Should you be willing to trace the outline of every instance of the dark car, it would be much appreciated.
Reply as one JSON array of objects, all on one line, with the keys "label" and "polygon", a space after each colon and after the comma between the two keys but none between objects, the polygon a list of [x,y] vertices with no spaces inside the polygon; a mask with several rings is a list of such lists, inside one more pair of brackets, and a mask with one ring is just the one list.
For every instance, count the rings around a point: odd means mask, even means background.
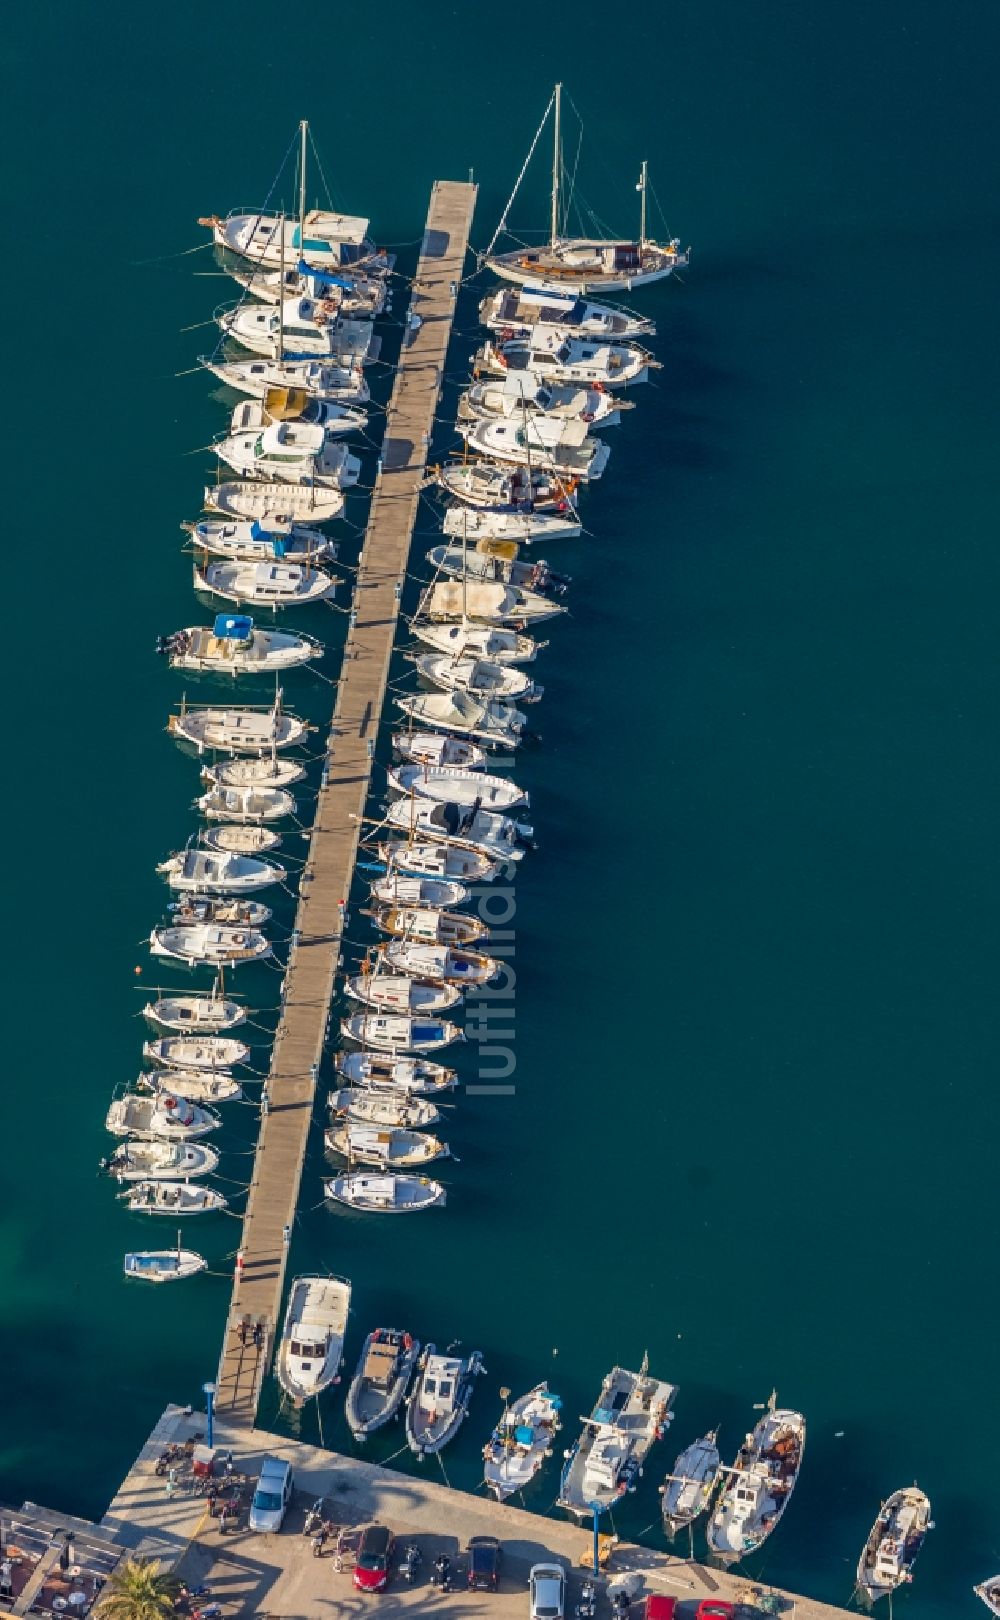
[{"label": "dark car", "polygon": [[364,1529],[358,1549],[353,1577],[355,1587],[363,1591],[381,1591],[388,1582],[391,1560],[394,1547],[394,1538],[387,1528],[372,1524]]},{"label": "dark car", "polygon": [[497,1591],[499,1584],[499,1573],[502,1560],[502,1547],[498,1538],[487,1536],[478,1536],[470,1539],[467,1549],[468,1565],[467,1585],[470,1589],[488,1591]]}]

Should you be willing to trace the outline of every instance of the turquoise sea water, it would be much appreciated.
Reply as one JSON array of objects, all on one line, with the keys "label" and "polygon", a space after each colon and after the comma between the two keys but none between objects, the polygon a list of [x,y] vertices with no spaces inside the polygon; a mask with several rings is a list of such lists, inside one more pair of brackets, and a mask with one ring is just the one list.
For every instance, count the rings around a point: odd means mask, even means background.
[{"label": "turquoise sea water", "polygon": [[[672,229],[695,246],[690,273],[632,298],[657,316],[663,370],[618,431],[607,478],[586,500],[587,539],[551,547],[550,561],[574,575],[570,618],[550,627],[536,745],[518,760],[540,842],[516,882],[515,1094],[462,1098],[445,1131],[463,1163],[447,1167],[449,1210],[419,1223],[371,1223],[316,1210],[323,1159],[316,1130],[292,1265],[332,1267],[355,1281],[352,1356],[377,1320],[485,1349],[489,1372],[446,1470],[472,1489],[500,1389],[550,1377],[571,1416],[589,1406],[608,1366],[641,1358],[681,1386],[675,1424],[618,1524],[633,1533],[657,1520],[656,1478],[691,1438],[717,1422],[730,1454],[771,1385],[810,1420],[806,1462],[793,1505],[751,1573],[843,1603],[879,1497],[916,1477],[932,1495],[937,1525],[900,1607],[922,1620],[976,1612],[970,1584],[1000,1566],[993,1488],[995,1019],[995,550],[996,12],[979,4],[638,6],[619,15],[586,1],[519,44],[499,12],[433,5],[319,19],[251,3],[196,9],[183,0],[167,13],[57,5],[8,19],[4,101],[9,462],[4,483],[8,554],[6,1171],[0,1205],[5,1399],[0,1494],[98,1514],[165,1401],[191,1399],[214,1368],[228,1289],[220,1276],[153,1298],[121,1284],[120,1253],[154,1239],[94,1176],[109,1091],[136,1073],[142,1032],[134,971],[163,896],[152,865],[188,835],[197,773],[161,733],[182,683],[152,655],[155,634],[198,619],[177,523],[195,516],[223,406],[191,368],[212,331],[186,331],[230,292],[203,254],[151,263],[197,243],[196,215],[260,200],[300,116],[309,116],[336,202],[365,213],[411,265],[433,177],[477,175],[476,244],[487,241],[557,75],[586,117],[579,183],[599,215],[628,227],[643,155]],[[254,1131],[251,1108],[227,1120],[227,1173],[238,1179]],[[475,344],[475,289],[464,297],[449,369],[459,376]],[[238,1227],[222,1218],[196,1239],[221,1271]],[[546,180],[542,156],[515,219],[543,223]],[[330,690],[296,675],[288,698],[319,720]],[[263,968],[244,981],[256,1006],[274,1007],[278,978]],[[323,1408],[326,1441],[346,1442],[337,1400]],[[316,613],[303,625],[337,642],[341,619]],[[545,1509],[557,1493],[554,1463],[529,1500]]]}]

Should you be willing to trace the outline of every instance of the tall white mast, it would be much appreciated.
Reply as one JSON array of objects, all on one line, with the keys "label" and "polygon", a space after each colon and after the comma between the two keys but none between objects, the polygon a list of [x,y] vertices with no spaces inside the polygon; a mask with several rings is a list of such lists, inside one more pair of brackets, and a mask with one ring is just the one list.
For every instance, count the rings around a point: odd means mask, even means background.
[{"label": "tall white mast", "polygon": [[277,355],[278,364],[282,364],[284,357],[284,311],[285,289],[284,279],[285,269],[285,216],[283,212],[280,217],[279,230],[279,241],[280,245],[279,260],[278,306],[279,318]]},{"label": "tall white mast", "polygon": [[561,160],[561,83],[557,83],[554,92],[554,141],[551,202],[551,245],[555,245],[558,238],[559,184]]},{"label": "tall white mast", "polygon": [[304,225],[306,209],[306,181],[308,121],[301,119],[300,128],[299,194],[299,256],[304,258],[305,248],[305,236]]},{"label": "tall white mast", "polygon": [[641,176],[638,188],[641,194],[640,233],[639,242],[640,248],[644,247],[646,239],[646,214],[647,192],[647,161],[643,160],[641,168]]}]

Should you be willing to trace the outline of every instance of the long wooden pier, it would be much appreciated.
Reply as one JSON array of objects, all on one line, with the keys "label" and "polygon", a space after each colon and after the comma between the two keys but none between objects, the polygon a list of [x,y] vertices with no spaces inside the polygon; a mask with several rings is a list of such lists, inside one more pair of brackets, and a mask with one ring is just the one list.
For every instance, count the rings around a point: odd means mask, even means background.
[{"label": "long wooden pier", "polygon": [[[360,561],[355,600],[356,620],[349,630],[307,864],[303,874],[283,1003],[267,1086],[268,1108],[261,1126],[217,1385],[217,1402],[228,1433],[252,1430],[261,1383],[280,1327],[279,1316],[288,1249],[340,953],[344,911],[351,884],[399,610],[399,603],[453,321],[457,290],[462,279],[476,192],[473,184],[439,181],[434,184],[410,306],[420,325],[408,323],[387,415],[381,460]],[[262,1324],[256,1345],[252,1333],[241,1343],[240,1323]]]}]

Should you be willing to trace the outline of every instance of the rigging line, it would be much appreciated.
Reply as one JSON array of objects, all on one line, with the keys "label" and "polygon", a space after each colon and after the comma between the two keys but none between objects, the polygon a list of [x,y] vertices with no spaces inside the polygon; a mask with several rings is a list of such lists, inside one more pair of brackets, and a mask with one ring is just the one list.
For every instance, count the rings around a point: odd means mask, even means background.
[{"label": "rigging line", "polygon": [[555,101],[555,91],[553,91],[519,174],[513,190],[504,209],[497,227],[487,249],[480,257],[479,264],[491,254],[498,238],[505,228],[507,217],[529,165],[534,152]]},{"label": "rigging line", "polygon": [[308,132],[310,149],[317,166],[328,204],[333,211],[336,207],[331,189],[328,183],[316,143],[310,126]]}]

